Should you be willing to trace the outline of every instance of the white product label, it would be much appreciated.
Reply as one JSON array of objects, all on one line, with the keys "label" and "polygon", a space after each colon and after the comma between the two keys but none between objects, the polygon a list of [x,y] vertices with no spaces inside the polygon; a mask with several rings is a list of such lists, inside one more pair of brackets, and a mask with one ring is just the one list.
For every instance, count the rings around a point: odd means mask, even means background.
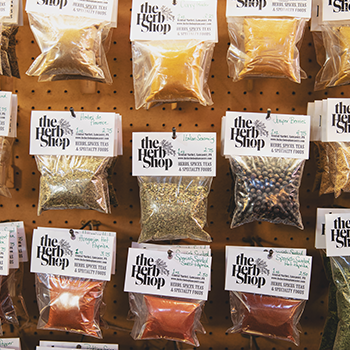
[{"label": "white product label", "polygon": [[0,18],[7,17],[9,17],[11,13],[11,0],[4,0],[0,2]]},{"label": "white product label", "polygon": [[290,1],[282,0],[227,0],[226,15],[228,17],[256,16],[273,17],[279,17],[283,16],[305,18],[311,18],[311,0],[288,0]]},{"label": "white product label", "polygon": [[17,137],[17,118],[18,100],[17,95],[12,94],[11,105],[11,111],[9,127],[9,132],[8,136],[11,137]]},{"label": "white product label", "polygon": [[115,122],[115,130],[116,128],[115,137],[115,147],[114,145],[115,151],[115,156],[122,155],[123,155],[123,146],[122,127],[122,116],[119,114],[115,114],[116,121]]},{"label": "white product label", "polygon": [[326,256],[350,256],[350,208],[345,212],[339,213],[325,214],[325,224],[326,246]]},{"label": "white product label", "polygon": [[0,234],[0,275],[7,276],[9,273],[9,267],[10,251],[9,253],[10,247],[10,239],[9,241],[10,234],[9,232],[4,230],[1,227]]},{"label": "white product label", "polygon": [[130,40],[186,40],[195,39],[209,41],[218,41],[217,26],[217,1],[215,0],[153,0],[133,0],[132,9]]},{"label": "white product label", "polygon": [[132,138],[133,151],[132,164],[132,175],[137,176],[215,176],[216,172],[216,133],[176,133],[176,138],[173,138],[172,133],[151,133],[133,133]]},{"label": "white product label", "polygon": [[21,25],[19,22],[20,5],[20,1],[18,0],[10,0],[10,8],[9,15],[1,19],[4,24],[14,24]]},{"label": "white product label", "polygon": [[21,350],[20,338],[0,338],[0,347],[6,348],[10,349]]},{"label": "white product label", "polygon": [[53,15],[66,15],[80,17],[86,17],[103,21],[113,22],[113,8],[115,12],[116,7],[113,0],[27,0],[26,5],[26,12],[32,12],[45,13]]},{"label": "white product label", "polygon": [[206,256],[211,256],[211,251],[210,246],[204,245],[206,246],[198,245],[161,245],[157,244],[141,243],[132,242],[132,248],[145,249],[153,250],[168,251],[170,250],[174,253],[188,254]]},{"label": "white product label", "polygon": [[350,141],[350,99],[329,98],[324,102],[326,110],[325,120],[325,124],[323,127],[326,131],[324,141],[332,142],[345,141]]},{"label": "white product label", "polygon": [[225,127],[224,132],[224,155],[242,155],[280,157],[287,158],[308,159],[309,151],[310,117],[299,115],[287,115],[271,114],[268,118],[266,113],[253,113],[227,112],[224,123]]},{"label": "white product label", "polygon": [[38,227],[38,229],[43,230],[47,230],[45,231],[51,230],[55,231],[59,230],[67,232],[68,232],[70,235],[72,231],[74,235],[81,234],[100,235],[104,236],[107,235],[113,238],[113,246],[112,261],[111,274],[115,274],[116,270],[116,257],[117,247],[116,232],[101,231],[87,230],[75,230],[61,228],[43,227]]},{"label": "white product label", "polygon": [[113,237],[108,235],[74,234],[69,233],[69,231],[55,230],[36,229],[33,233],[31,261],[31,272],[40,273],[49,273],[75,277],[88,278],[109,281],[111,276],[111,271],[113,248]]},{"label": "white product label", "polygon": [[17,242],[18,258],[19,262],[28,262],[28,256],[26,238],[26,237],[23,220],[18,222],[14,222],[0,223],[0,229],[1,229],[5,227],[12,226],[17,229],[17,234],[18,244]]},{"label": "white product label", "polygon": [[146,249],[144,250],[129,248],[126,272],[124,291],[148,294],[163,295],[173,297],[207,300],[210,277],[211,257],[207,256],[198,256],[190,254],[173,253],[164,251],[155,251]]},{"label": "white product label", "polygon": [[319,100],[314,102],[314,114],[311,119],[310,142],[311,141],[321,141],[322,139],[322,117],[323,101]]},{"label": "white product label", "polygon": [[322,20],[322,0],[312,0],[311,20],[310,23],[311,21],[310,31],[322,31],[322,26],[321,28]]},{"label": "white product label", "polygon": [[315,248],[318,249],[326,249],[326,222],[325,215],[328,214],[338,214],[341,216],[349,212],[349,209],[335,208],[317,208],[316,228],[315,231]]},{"label": "white product label", "polygon": [[0,91],[0,136],[9,136],[10,132],[10,123],[12,107],[12,93],[10,92]]},{"label": "white product label", "polygon": [[31,120],[30,149],[30,154],[45,155],[75,155],[112,157],[114,155],[115,135],[115,113],[75,112],[75,118],[70,112],[32,111]]},{"label": "white product label", "polygon": [[12,269],[18,269],[19,267],[19,261],[18,242],[18,238],[17,227],[13,225],[9,222],[10,223],[2,223],[0,227],[1,230],[4,230],[9,232],[9,267]]},{"label": "white product label", "polygon": [[323,22],[332,21],[338,21],[349,20],[350,18],[349,5],[347,1],[348,0],[322,0],[322,18]]},{"label": "white product label", "polygon": [[261,294],[299,299],[308,299],[311,274],[311,267],[312,257],[307,256],[293,255],[275,252],[266,252],[251,250],[245,250],[245,247],[230,247],[227,258],[225,288],[227,290]]},{"label": "white product label", "polygon": [[[267,247],[249,246],[245,246],[244,249],[260,251],[266,252],[270,252],[272,250],[273,252],[283,254],[298,255],[303,256],[301,255],[306,255],[306,249],[304,248],[295,248]],[[226,246],[226,252],[227,256],[231,248],[231,246]]]},{"label": "white product label", "polygon": [[53,341],[44,341],[42,340],[39,342],[40,346],[51,347],[55,347],[74,349],[80,349],[99,350],[118,350],[118,344],[107,344],[99,343],[75,342]]}]

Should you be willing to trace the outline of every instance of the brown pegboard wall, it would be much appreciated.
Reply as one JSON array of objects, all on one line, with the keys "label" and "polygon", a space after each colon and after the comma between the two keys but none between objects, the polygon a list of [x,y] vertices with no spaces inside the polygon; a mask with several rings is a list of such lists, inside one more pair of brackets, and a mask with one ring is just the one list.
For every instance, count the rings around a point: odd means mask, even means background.
[{"label": "brown pegboard wall", "polygon": [[[273,112],[300,114],[305,114],[307,102],[328,97],[350,96],[350,86],[340,87],[317,92],[313,91],[314,78],[320,68],[316,62],[312,38],[307,28],[301,49],[301,65],[309,77],[299,84],[284,80],[266,79],[233,83],[227,75],[226,53],[229,42],[225,14],[226,1],[218,0],[219,43],[216,45],[210,73],[209,83],[214,103],[210,108],[191,103],[179,103],[175,111],[168,105],[136,111],[134,105],[131,53],[129,34],[131,0],[119,0],[118,28],[114,30],[110,49],[107,56],[113,79],[113,85],[98,84],[94,94],[82,94],[80,81],[38,83],[37,78],[25,76],[25,72],[40,51],[29,28],[26,13],[24,27],[19,29],[17,49],[22,80],[13,80],[13,91],[19,95],[18,135],[14,148],[15,188],[11,190],[12,199],[0,198],[1,220],[23,220],[25,223],[29,248],[33,229],[39,226],[81,228],[81,221],[95,219],[101,222],[100,230],[118,231],[117,273],[108,284],[105,295],[106,308],[105,320],[114,327],[103,329],[104,342],[118,342],[122,349],[174,349],[174,343],[134,341],[124,329],[131,329],[133,323],[127,320],[128,308],[128,296],[123,291],[125,265],[127,250],[133,240],[138,240],[140,211],[137,180],[131,176],[131,136],[133,131],[170,131],[175,126],[178,131],[216,131],[220,137],[221,118],[227,110],[260,112],[271,108]],[[29,126],[31,110],[68,110],[71,106],[76,110],[97,111],[115,111],[123,115],[124,155],[118,159],[113,178],[119,205],[112,210],[112,216],[92,211],[49,211],[37,216],[39,174],[33,157],[29,156]],[[303,231],[293,227],[263,223],[251,223],[232,230],[229,226],[227,210],[230,201],[231,183],[228,161],[221,157],[218,142],[217,155],[217,175],[214,180],[209,198],[208,231],[213,237],[212,249],[213,257],[212,289],[205,307],[205,323],[206,335],[199,334],[200,348],[212,350],[250,349],[250,338],[224,333],[231,325],[228,298],[228,292],[224,292],[224,248],[226,244],[237,245],[247,244],[248,237],[259,237],[264,246],[306,247],[314,258],[311,291],[311,296],[301,320],[302,329],[300,349],[307,350],[318,349],[327,308],[327,286],[319,254],[314,248],[314,236],[316,207],[327,207],[335,204],[332,195],[319,196],[311,191],[315,173],[315,163],[312,155],[305,168],[300,194],[301,210],[305,228]],[[40,339],[82,341],[82,336],[60,332],[41,331],[36,329],[38,314],[34,285],[34,276],[29,271],[29,264],[25,264],[24,294],[31,320],[30,326],[21,332],[22,340],[30,349],[34,349]],[[292,343],[261,338],[256,339],[260,349],[273,350],[296,349]],[[16,336],[16,331],[6,327],[4,336]],[[341,200],[343,205],[349,206],[349,199],[343,193]],[[8,85],[8,79],[2,79],[3,89]]]}]

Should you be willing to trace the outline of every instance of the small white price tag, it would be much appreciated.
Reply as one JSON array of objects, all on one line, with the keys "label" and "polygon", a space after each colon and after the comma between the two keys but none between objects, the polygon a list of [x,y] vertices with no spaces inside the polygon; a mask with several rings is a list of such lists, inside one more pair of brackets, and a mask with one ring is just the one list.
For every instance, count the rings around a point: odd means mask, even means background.
[{"label": "small white price tag", "polygon": [[[6,231],[1,228],[0,231],[0,275],[5,276],[9,275],[9,269],[10,249],[10,232]],[[1,342],[0,345],[1,347]]]},{"label": "small white price tag", "polygon": [[57,347],[61,348],[78,349],[101,350],[118,350],[118,344],[105,344],[101,343],[75,342],[53,341],[42,340],[38,343],[43,347],[53,347],[57,348]]},{"label": "small white price tag", "polygon": [[0,136],[9,136],[10,132],[10,125],[12,106],[12,92],[0,91]]},{"label": "small white price tag", "polygon": [[18,261],[21,262],[28,262],[28,256],[26,238],[23,221],[18,221],[20,222],[14,222],[0,223],[0,229],[11,226],[17,229],[17,237],[18,241],[17,243],[18,257]]}]

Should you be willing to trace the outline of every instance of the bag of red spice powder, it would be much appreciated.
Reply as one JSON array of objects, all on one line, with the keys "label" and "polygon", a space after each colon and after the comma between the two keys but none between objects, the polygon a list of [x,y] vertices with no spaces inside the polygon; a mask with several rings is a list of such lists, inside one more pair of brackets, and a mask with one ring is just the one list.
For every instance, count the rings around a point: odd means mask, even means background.
[{"label": "bag of red spice powder", "polygon": [[205,302],[202,300],[198,300],[150,295],[135,293],[129,293],[129,298],[130,310],[134,317],[135,322],[131,334],[132,338],[136,340],[157,339],[165,339],[185,343],[194,346],[200,345],[195,331],[206,333],[200,321],[200,319]]},{"label": "bag of red spice powder", "polygon": [[305,307],[306,301],[266,295],[230,291],[230,308],[233,325],[227,332],[232,333],[238,332],[252,335],[261,336],[289,341],[299,346],[300,337],[298,327],[299,321]]}]

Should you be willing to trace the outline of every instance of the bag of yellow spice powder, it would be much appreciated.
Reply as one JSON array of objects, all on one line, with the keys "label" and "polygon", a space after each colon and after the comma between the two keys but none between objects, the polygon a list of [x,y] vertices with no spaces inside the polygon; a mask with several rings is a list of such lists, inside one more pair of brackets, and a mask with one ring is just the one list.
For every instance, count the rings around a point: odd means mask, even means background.
[{"label": "bag of yellow spice powder", "polygon": [[185,101],[190,102],[197,102],[204,106],[213,104],[208,84],[208,79],[214,47],[217,40],[216,15],[216,1],[193,2],[189,5],[186,1],[180,0],[174,3],[169,0],[159,1],[157,6],[152,6],[139,0],[133,0],[133,6],[130,38],[132,42],[133,74],[136,110],[142,107],[148,108],[161,103],[173,103]]},{"label": "bag of yellow spice powder", "polygon": [[311,1],[307,1],[301,5],[305,6],[302,11],[297,11],[301,8],[291,11],[290,6],[278,7],[279,3],[269,3],[263,0],[255,2],[254,4],[249,5],[242,1],[228,0],[226,13],[230,40],[230,45],[227,54],[227,59],[230,77],[235,81],[254,78],[287,78],[294,82],[300,83],[302,78],[307,78],[305,73],[300,67],[299,48],[303,36],[306,23],[311,15]]}]

